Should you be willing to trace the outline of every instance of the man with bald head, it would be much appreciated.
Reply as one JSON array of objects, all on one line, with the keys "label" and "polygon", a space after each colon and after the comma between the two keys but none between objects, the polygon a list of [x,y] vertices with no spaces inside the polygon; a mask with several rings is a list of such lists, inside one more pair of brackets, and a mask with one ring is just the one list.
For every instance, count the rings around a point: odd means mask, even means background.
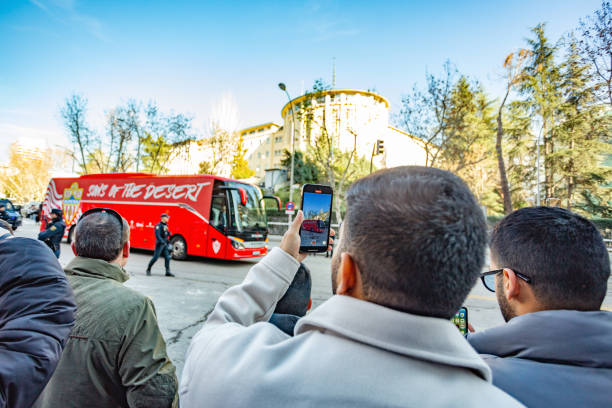
[{"label": "man with bald head", "polygon": [[110,209],[97,208],[84,212],[77,224],[72,248],[76,257],[66,266],[65,271],[74,292],[77,308],[76,322],[55,373],[34,406],[48,408],[67,407],[177,407],[177,380],[174,367],[166,354],[165,343],[158,326],[154,308],[151,300],[142,294],[122,285],[129,277],[124,268],[129,258],[129,225],[118,213]]}]

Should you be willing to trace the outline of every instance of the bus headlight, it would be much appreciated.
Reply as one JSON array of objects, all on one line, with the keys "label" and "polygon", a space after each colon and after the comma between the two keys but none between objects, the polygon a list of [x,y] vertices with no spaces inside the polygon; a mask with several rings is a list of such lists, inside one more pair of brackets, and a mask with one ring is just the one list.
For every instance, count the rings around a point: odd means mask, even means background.
[{"label": "bus headlight", "polygon": [[238,239],[233,237],[229,237],[231,242],[231,244],[235,249],[239,250],[246,249],[245,245]]}]

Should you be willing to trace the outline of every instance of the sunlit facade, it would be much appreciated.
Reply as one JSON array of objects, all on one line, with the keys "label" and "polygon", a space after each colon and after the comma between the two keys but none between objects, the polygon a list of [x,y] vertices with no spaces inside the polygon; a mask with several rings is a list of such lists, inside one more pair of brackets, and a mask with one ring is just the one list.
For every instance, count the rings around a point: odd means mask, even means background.
[{"label": "sunlit facade", "polygon": [[356,146],[357,155],[370,159],[377,140],[383,140],[385,145],[385,153],[374,157],[374,164],[377,168],[392,167],[403,165],[422,165],[426,162],[422,141],[389,125],[390,106],[387,100],[376,93],[358,90],[336,89],[313,94],[307,94],[294,99],[286,104],[281,111],[283,126],[271,122],[238,131],[244,140],[247,151],[246,159],[258,178],[263,179],[266,169],[280,168],[284,150],[291,151],[291,130],[294,123],[295,150],[307,151],[309,144],[314,144],[318,137],[326,130],[333,145],[343,151],[350,151]]}]

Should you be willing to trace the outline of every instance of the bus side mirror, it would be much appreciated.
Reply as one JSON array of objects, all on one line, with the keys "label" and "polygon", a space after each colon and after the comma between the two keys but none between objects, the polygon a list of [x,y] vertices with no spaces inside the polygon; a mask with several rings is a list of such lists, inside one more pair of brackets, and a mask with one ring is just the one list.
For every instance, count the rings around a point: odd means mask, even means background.
[{"label": "bus side mirror", "polygon": [[262,199],[263,200],[270,199],[275,201],[277,208],[278,211],[281,211],[281,201],[279,197],[278,196],[268,195],[264,195]]},{"label": "bus side mirror", "polygon": [[247,195],[246,190],[242,188],[238,188],[240,194],[241,204],[244,206],[248,205],[247,204]]}]

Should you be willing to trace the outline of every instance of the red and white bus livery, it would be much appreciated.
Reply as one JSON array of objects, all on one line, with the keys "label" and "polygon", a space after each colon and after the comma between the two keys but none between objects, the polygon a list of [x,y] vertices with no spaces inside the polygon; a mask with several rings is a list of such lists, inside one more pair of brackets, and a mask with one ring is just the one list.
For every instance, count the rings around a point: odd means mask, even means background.
[{"label": "red and white bus livery", "polygon": [[110,208],[120,213],[130,225],[130,241],[133,248],[154,249],[155,244],[154,226],[159,222],[160,214],[167,213],[170,217],[169,226],[174,259],[184,259],[189,255],[226,259],[238,259],[264,256],[267,251],[268,231],[264,200],[273,199],[275,204],[280,210],[280,202],[277,197],[263,196],[258,187],[238,181],[210,175],[160,176],[141,173],[88,174],[74,178],[55,178],[50,181],[43,206],[43,215],[48,219],[52,208],[62,208],[68,242],[72,240],[76,223],[82,213],[96,207]]}]

